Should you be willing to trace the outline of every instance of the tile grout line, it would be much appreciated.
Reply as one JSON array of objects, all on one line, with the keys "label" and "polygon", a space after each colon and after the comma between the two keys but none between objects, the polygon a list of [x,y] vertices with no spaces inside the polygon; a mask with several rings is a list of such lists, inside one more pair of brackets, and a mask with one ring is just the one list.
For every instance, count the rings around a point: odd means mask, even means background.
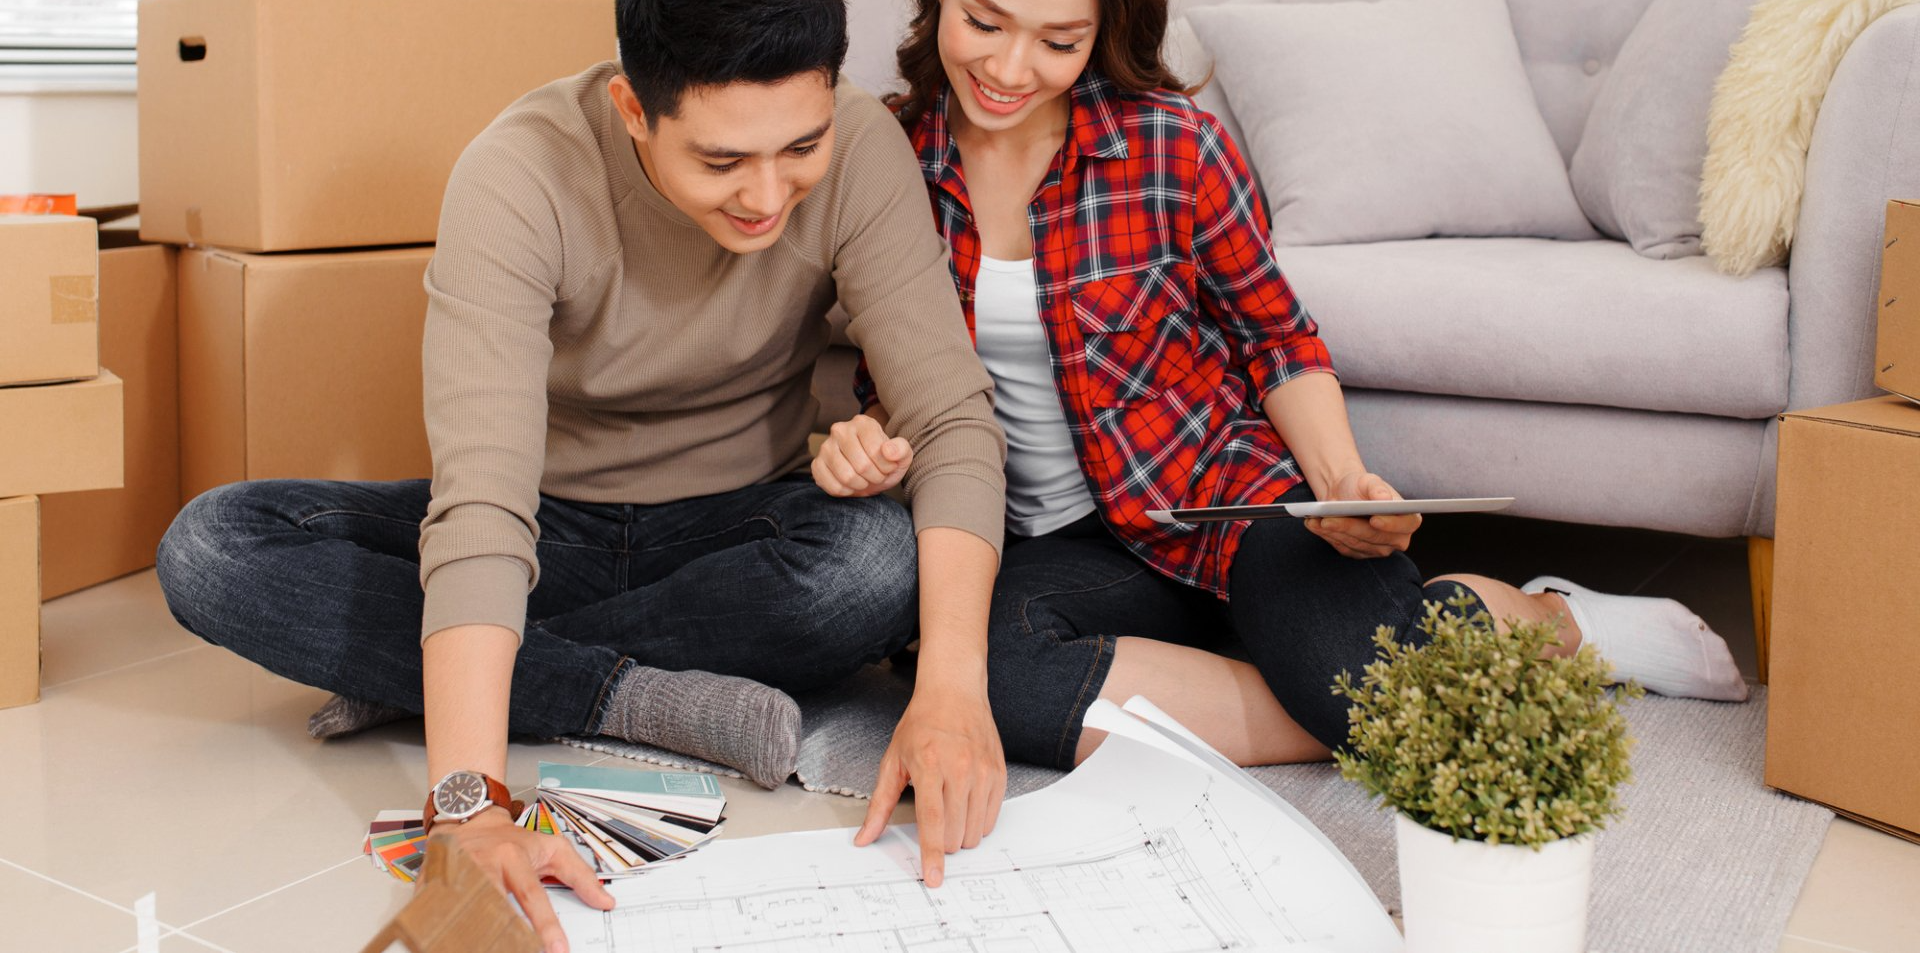
[{"label": "tile grout line", "polygon": [[[178,927],[168,927],[160,939],[182,936],[204,945],[220,953],[233,952],[200,936],[186,932],[192,928],[257,901],[278,893],[362,859],[365,855],[358,855],[325,868],[247,900]],[[137,953],[137,945],[121,952],[123,953]]]},{"label": "tile grout line", "polygon": [[189,934],[182,931],[178,931],[171,936],[183,936],[217,953],[234,953],[234,951],[194,934]]},{"label": "tile grout line", "polygon": [[207,644],[189,646],[149,658],[131,662],[108,669],[59,682],[47,683],[42,688],[49,689],[62,688],[127,670],[192,652],[211,647]]},{"label": "tile grout line", "polygon": [[364,855],[358,854],[296,880],[287,883],[254,897],[173,929],[175,933],[182,933],[206,922],[336,870],[358,861],[364,862]]},{"label": "tile grout line", "polygon": [[[131,909],[12,861],[0,857],[0,865],[4,865],[55,886],[117,910],[137,919],[137,914]],[[155,921],[163,929],[162,938],[180,933],[183,928],[171,926],[163,921]],[[128,951],[137,950],[138,943]]]},{"label": "tile grout line", "polygon": [[[303,877],[287,883],[254,897],[177,927],[167,926],[162,938],[182,935],[213,948],[220,953],[233,953],[205,939],[188,931],[204,923],[333,871],[365,859],[365,854],[357,854]],[[598,763],[614,756],[604,754],[591,763]],[[528,788],[527,792],[535,791],[538,787],[537,783]],[[135,953],[135,948],[129,948],[125,953]],[[182,651],[191,651],[198,646]]]},{"label": "tile grout line", "polygon": [[113,908],[130,916],[135,916],[132,909],[109,900],[9,860],[0,857],[0,864],[14,869],[51,884]]},{"label": "tile grout line", "polygon": [[[178,936],[197,942],[218,953],[234,952],[188,931],[209,921],[328,873],[364,859],[364,854],[356,854],[322,869],[231,906],[177,927],[160,920],[162,940]],[[0,865],[4,865],[132,916],[133,910],[8,860],[0,857]],[[69,684],[202,648],[206,646],[192,646],[181,650],[63,683]],[[121,953],[138,953],[138,944],[127,948]],[[594,763],[607,760],[614,756],[602,754]],[[537,784],[526,789],[530,791],[537,790]]]},{"label": "tile grout line", "polygon": [[[159,939],[163,941],[170,938],[183,937],[216,953],[234,953],[234,951],[196,935],[187,933],[181,928],[171,928],[168,932],[164,932]],[[139,948],[138,944],[120,952],[122,953],[139,953]]]}]

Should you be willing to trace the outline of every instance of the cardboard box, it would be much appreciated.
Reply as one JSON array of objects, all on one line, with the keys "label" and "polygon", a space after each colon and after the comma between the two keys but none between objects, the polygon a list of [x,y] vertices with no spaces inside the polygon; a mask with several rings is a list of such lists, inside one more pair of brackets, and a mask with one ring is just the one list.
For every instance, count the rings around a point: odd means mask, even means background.
[{"label": "cardboard box", "polygon": [[38,701],[41,665],[40,640],[40,583],[38,551],[39,529],[37,499],[27,496],[0,500],[0,708],[9,708]]},{"label": "cardboard box", "polygon": [[0,385],[78,380],[94,377],[99,371],[97,288],[97,227],[93,219],[45,215],[0,215],[0,343]]},{"label": "cardboard box", "polygon": [[[169,246],[131,243],[131,247],[103,248],[100,254],[101,357],[122,378],[124,387],[125,477],[123,488],[49,495],[41,498],[42,550],[42,599],[48,599],[152,566],[158,542],[181,507],[176,294],[177,251]],[[133,237],[130,232],[102,232],[102,246]]]},{"label": "cardboard box", "polygon": [[95,379],[77,382],[0,388],[0,498],[25,495],[121,487],[124,464],[123,381],[104,368]]},{"label": "cardboard box", "polygon": [[200,249],[183,250],[179,260],[180,406],[183,495],[188,499],[215,486],[246,479],[297,478],[385,480],[431,476],[422,408],[421,346],[426,306],[423,278],[431,247],[269,256]]},{"label": "cardboard box", "polygon": [[1879,388],[1920,402],[1920,202],[1896,201],[1888,202],[1880,287],[1875,383]]},{"label": "cardboard box", "polygon": [[432,242],[448,174],[461,151],[497,114],[528,91],[616,56],[614,4],[604,0],[142,0],[138,36],[141,235],[148,240],[269,251]]},{"label": "cardboard box", "polygon": [[1920,842],[1920,746],[1914,739],[1920,723],[1920,693],[1912,690],[1920,671],[1920,505],[1920,410],[1900,397],[1884,398],[1785,414],[1780,419],[1768,729],[1765,780],[1768,785],[1814,800],[1889,832]]}]

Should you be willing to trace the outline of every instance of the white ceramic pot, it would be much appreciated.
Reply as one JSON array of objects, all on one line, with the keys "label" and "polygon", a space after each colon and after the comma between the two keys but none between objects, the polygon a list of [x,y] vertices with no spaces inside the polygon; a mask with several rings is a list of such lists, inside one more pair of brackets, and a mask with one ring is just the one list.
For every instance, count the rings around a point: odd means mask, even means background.
[{"label": "white ceramic pot", "polygon": [[1396,834],[1407,953],[1583,953],[1586,949],[1586,926],[1594,842],[1592,835],[1563,839],[1536,851],[1529,847],[1455,839],[1396,814]]}]

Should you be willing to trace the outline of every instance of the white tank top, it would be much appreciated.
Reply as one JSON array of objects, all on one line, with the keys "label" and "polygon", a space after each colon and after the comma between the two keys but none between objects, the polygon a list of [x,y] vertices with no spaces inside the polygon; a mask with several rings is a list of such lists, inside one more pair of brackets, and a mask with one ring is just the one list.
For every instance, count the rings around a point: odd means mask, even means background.
[{"label": "white tank top", "polygon": [[995,385],[995,417],[1007,436],[1007,499],[1009,528],[1024,536],[1037,536],[1062,528],[1093,512],[1096,506],[1082,475],[1050,365],[1049,349],[1039,312],[1036,280],[1032,260],[1009,262],[983,256],[975,288],[975,331],[978,352]]}]

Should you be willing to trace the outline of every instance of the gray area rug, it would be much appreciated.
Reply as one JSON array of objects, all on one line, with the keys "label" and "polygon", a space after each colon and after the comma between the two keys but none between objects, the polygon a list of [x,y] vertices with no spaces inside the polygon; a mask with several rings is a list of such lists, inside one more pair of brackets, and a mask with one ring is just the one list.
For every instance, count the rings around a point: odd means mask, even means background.
[{"label": "gray area rug", "polygon": [[[1766,695],[1761,687],[1746,704],[1727,704],[1647,696],[1624,707],[1637,744],[1632,759],[1637,780],[1625,791],[1625,814],[1601,835],[1597,851],[1589,932],[1591,948],[1599,953],[1776,951],[1796,899],[1833,816],[1827,809],[1768,789],[1762,783]],[[805,727],[797,774],[807,790],[865,798],[894,725],[910,694],[912,682],[884,667],[872,667],[834,688],[800,697]],[[1329,764],[1255,768],[1250,772],[1305,814],[1349,857],[1390,911],[1400,911],[1392,821]],[[599,737],[560,739],[568,744],[664,765],[738,776],[735,771],[659,749]],[[1048,769],[1010,764],[1008,797],[1042,788],[1063,775]]]}]

